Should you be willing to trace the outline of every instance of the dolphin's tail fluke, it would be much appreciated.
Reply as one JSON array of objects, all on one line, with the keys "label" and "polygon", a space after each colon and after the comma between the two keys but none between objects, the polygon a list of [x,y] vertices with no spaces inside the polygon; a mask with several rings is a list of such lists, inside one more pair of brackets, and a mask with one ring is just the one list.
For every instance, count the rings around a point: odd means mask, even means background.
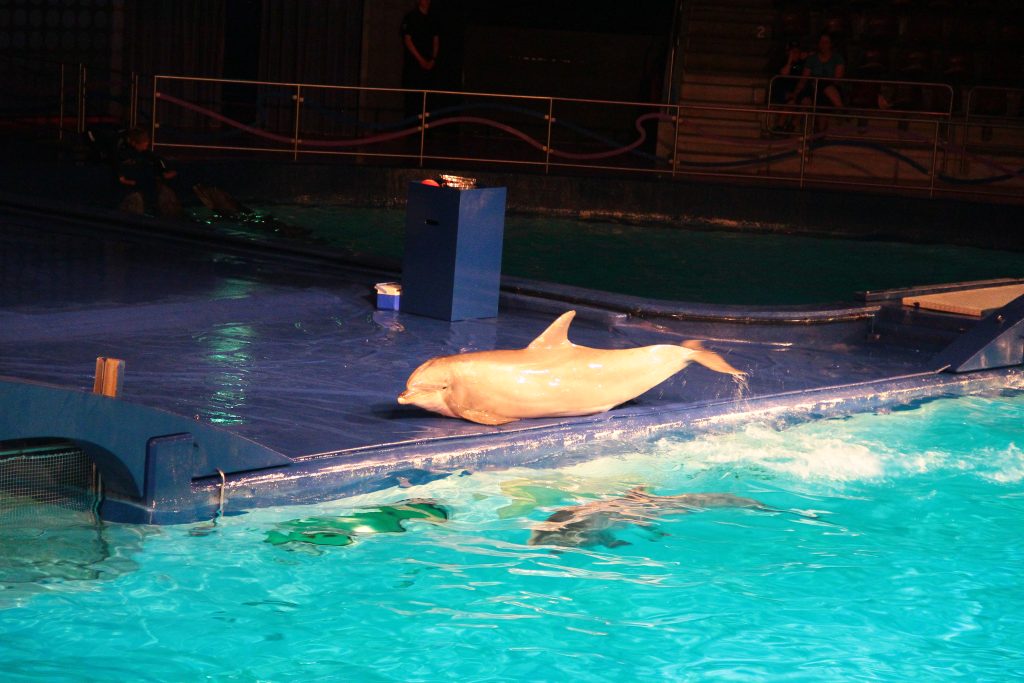
[{"label": "dolphin's tail fluke", "polygon": [[692,360],[714,371],[733,375],[740,378],[745,377],[747,373],[737,369],[729,364],[724,358],[718,354],[704,348],[701,342],[697,340],[682,341],[682,346],[695,352],[692,357]]}]

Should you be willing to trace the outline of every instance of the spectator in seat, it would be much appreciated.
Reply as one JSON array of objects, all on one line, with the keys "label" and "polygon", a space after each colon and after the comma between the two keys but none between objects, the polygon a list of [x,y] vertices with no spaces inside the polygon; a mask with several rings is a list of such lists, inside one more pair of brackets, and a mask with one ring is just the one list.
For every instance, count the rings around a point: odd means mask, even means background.
[{"label": "spectator in seat", "polygon": [[[805,106],[810,106],[813,98],[816,108],[827,108],[842,109],[844,105],[838,82],[845,74],[845,62],[842,56],[834,50],[832,38],[829,33],[822,33],[819,38],[816,51],[809,55],[805,61],[802,77],[796,88],[798,101]],[[811,77],[817,79],[815,89],[814,84],[808,82]],[[827,125],[822,121],[822,129]]]}]

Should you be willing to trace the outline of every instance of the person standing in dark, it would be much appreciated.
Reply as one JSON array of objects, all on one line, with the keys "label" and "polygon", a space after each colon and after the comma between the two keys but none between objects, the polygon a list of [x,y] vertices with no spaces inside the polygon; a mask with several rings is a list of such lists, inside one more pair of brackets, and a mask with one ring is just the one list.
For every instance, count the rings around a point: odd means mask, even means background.
[{"label": "person standing in dark", "polygon": [[[430,89],[435,86],[436,64],[440,45],[439,28],[434,16],[430,14],[431,0],[416,0],[416,6],[404,16],[401,27],[401,34],[404,52],[402,83],[403,88],[421,90]],[[405,113],[407,117],[415,116],[422,111],[422,96],[419,92],[406,94]]]}]

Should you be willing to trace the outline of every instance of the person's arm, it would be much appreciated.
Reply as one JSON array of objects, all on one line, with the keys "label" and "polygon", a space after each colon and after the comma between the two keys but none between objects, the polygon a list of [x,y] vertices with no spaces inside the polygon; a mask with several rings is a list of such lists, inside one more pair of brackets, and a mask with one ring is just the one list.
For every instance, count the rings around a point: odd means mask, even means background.
[{"label": "person's arm", "polygon": [[117,160],[117,167],[116,171],[119,183],[126,186],[134,186],[137,184],[135,180],[129,177],[126,172],[126,165],[122,156],[119,156]]},{"label": "person's arm", "polygon": [[[411,37],[412,36],[406,33],[403,37],[405,47],[424,70],[429,70],[433,65],[432,60],[428,62],[420,53],[417,49]],[[435,52],[436,50],[436,41],[435,43]]]},{"label": "person's arm", "polygon": [[805,65],[801,78],[793,92],[794,99],[799,98],[807,84],[807,80],[811,74],[811,69]]},{"label": "person's arm", "polygon": [[841,62],[836,65],[834,72],[834,79],[842,79],[845,74],[845,64]]},{"label": "person's arm", "polygon": [[799,57],[799,52],[790,49],[787,54],[787,59],[783,66],[779,69],[779,74],[785,76],[790,75],[790,71],[793,66]]}]

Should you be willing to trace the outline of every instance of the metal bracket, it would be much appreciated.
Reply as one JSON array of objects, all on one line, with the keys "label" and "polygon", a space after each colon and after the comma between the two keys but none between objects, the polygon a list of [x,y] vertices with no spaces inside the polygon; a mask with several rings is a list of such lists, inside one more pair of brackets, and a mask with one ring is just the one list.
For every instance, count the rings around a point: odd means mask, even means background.
[{"label": "metal bracket", "polygon": [[1021,296],[984,318],[971,329],[964,333],[934,357],[932,363],[935,370],[959,373],[1024,364],[1024,296]]}]

